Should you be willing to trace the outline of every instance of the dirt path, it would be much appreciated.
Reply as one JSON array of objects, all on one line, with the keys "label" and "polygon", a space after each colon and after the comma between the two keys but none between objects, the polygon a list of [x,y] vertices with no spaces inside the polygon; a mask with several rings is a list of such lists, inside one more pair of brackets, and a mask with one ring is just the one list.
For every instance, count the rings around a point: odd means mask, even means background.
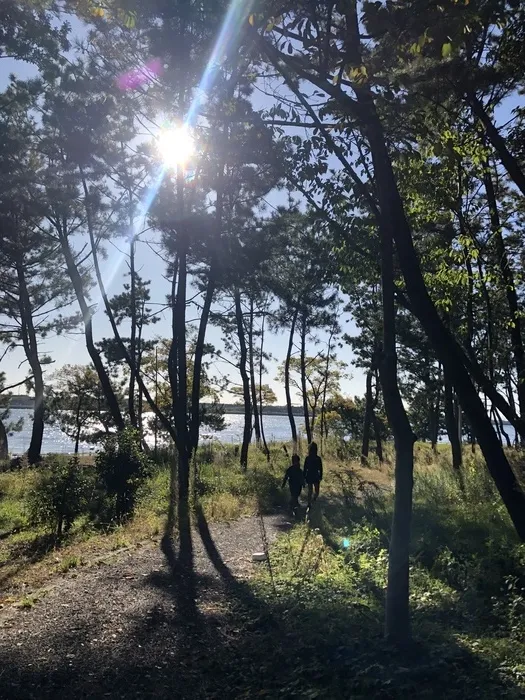
[{"label": "dirt path", "polygon": [[[224,697],[222,672],[238,653],[239,625],[256,625],[259,613],[247,603],[251,593],[242,582],[253,573],[252,553],[262,549],[261,527],[258,518],[248,518],[229,524],[211,525],[211,535],[220,555],[213,565],[198,534],[194,533],[194,557],[196,609],[186,603],[174,570],[158,547],[150,545],[121,554],[116,560],[71,572],[50,587],[50,592],[30,609],[3,608],[0,612],[0,698],[77,698],[100,697],[125,698],[175,698]],[[264,518],[268,540],[272,540],[288,526],[284,517],[277,515]]]}]

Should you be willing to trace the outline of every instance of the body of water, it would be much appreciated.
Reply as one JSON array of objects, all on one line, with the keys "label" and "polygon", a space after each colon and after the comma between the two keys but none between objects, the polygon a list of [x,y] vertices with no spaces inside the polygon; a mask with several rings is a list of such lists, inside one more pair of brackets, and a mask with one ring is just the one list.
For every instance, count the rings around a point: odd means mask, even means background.
[{"label": "body of water", "polygon": [[[32,409],[12,409],[6,423],[15,422],[23,418],[23,427],[21,431],[9,434],[9,452],[13,455],[20,455],[27,451],[30,443],[33,412]],[[201,439],[215,439],[225,443],[238,443],[242,441],[244,415],[230,414],[225,416],[226,428],[222,431],[217,432],[201,427]],[[63,454],[74,453],[74,442],[65,434],[61,431],[58,425],[45,425],[42,453],[59,453]],[[289,420],[287,416],[274,416],[264,417],[264,428],[267,441],[287,441],[291,440]],[[96,447],[83,441],[79,446],[79,452],[83,454],[93,452]],[[297,428],[301,432],[304,428],[304,419],[296,417]]]},{"label": "body of water", "polygon": [[[30,443],[33,412],[32,409],[12,409],[7,422],[15,422],[23,418],[23,430],[9,434],[9,452],[13,455],[20,455],[27,451]],[[242,439],[244,420],[244,415],[228,414],[225,418],[226,428],[222,431],[212,431],[203,426],[200,431],[202,440],[214,439],[224,443],[240,443]],[[63,454],[74,453],[74,442],[60,430],[59,425],[45,425],[42,453],[59,453]],[[291,437],[289,421],[287,416],[280,415],[264,416],[264,427],[267,442],[281,442],[290,441]],[[95,446],[89,443],[81,442],[79,446],[79,453],[84,454],[95,451]],[[303,418],[295,417],[298,432],[304,437],[304,422]],[[514,442],[515,432],[511,425],[505,424],[504,428],[511,441]],[[440,442],[448,442],[447,436],[442,436]],[[151,435],[148,442],[153,443],[153,439]]]}]

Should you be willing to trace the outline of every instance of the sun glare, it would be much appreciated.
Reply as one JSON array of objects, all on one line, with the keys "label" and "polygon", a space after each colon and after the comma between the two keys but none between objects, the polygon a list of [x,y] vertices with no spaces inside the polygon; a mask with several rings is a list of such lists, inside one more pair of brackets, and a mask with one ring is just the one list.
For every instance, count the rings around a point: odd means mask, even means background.
[{"label": "sun glare", "polygon": [[160,133],[157,140],[157,146],[160,156],[167,167],[172,168],[186,165],[188,161],[195,152],[195,145],[194,140],[188,128],[185,125],[163,129]]}]

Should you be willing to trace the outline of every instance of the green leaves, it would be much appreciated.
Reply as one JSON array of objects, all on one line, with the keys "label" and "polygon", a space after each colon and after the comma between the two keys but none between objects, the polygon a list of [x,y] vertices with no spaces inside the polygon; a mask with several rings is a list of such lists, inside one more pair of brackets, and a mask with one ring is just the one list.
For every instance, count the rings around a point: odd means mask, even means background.
[{"label": "green leaves", "polygon": [[442,45],[441,53],[443,58],[449,58],[452,53],[452,44],[449,42],[447,42]]}]

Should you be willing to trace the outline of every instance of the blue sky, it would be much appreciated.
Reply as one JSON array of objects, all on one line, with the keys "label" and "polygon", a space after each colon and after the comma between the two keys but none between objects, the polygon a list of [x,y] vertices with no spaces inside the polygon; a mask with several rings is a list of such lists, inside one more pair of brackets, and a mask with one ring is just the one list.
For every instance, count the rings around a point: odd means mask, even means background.
[{"label": "blue sky", "polygon": [[[66,364],[88,363],[90,359],[85,347],[84,337],[80,329],[76,333],[43,339],[40,345],[41,354],[48,354],[54,362],[45,369],[49,373]],[[164,264],[147,245],[139,243],[137,253],[139,271],[143,278],[151,280],[151,302],[161,304],[169,290],[168,284],[163,278]],[[110,296],[121,291],[126,271],[126,257],[119,249],[124,246],[124,241],[117,239],[114,245],[107,245],[107,257],[102,264],[104,280]],[[268,373],[263,380],[271,385],[277,395],[279,403],[284,403],[284,388],[275,380],[278,364],[284,360],[288,339],[285,334],[268,335],[266,347],[275,358],[268,364]],[[341,386],[343,393],[351,395],[364,393],[365,387],[364,377],[361,370],[351,367],[352,354],[349,347],[338,351],[338,358],[348,363],[348,377],[344,379]],[[22,349],[17,349],[4,359],[0,369],[6,373],[9,384],[23,379],[27,374],[27,365]],[[33,66],[8,58],[0,58],[0,89],[5,89],[11,72],[23,79],[35,76],[36,72]],[[93,319],[95,340],[111,335],[111,328],[100,306]],[[170,336],[169,310],[161,314],[161,321],[152,327],[151,336]],[[235,383],[239,382],[239,375],[227,362],[218,362],[214,369],[215,373],[227,376]],[[207,335],[207,340],[222,350],[223,344],[220,329],[210,326]],[[267,197],[267,211],[285,201],[285,195],[275,192]],[[343,331],[352,334],[357,330],[348,314],[342,314],[340,321]],[[320,344],[311,350],[317,353],[327,339],[327,334],[318,333]],[[82,26],[78,21],[72,23],[76,34],[82,31]],[[155,232],[148,237],[155,240]],[[97,298],[95,289],[92,298]],[[187,315],[191,319],[191,309]]]}]

